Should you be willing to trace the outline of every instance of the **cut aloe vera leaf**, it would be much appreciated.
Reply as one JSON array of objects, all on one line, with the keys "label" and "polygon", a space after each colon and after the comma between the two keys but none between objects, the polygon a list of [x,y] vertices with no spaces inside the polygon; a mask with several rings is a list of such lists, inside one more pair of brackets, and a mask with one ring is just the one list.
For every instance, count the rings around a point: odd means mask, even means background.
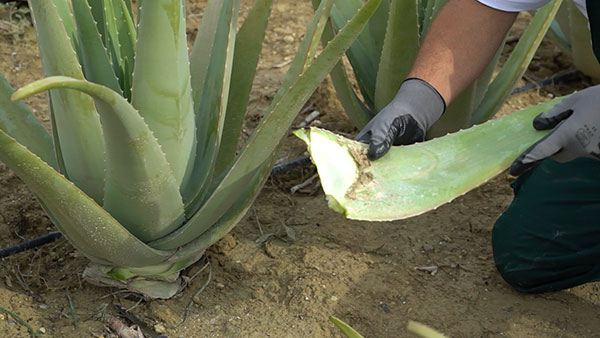
[{"label": "cut aloe vera leaf", "polygon": [[373,221],[389,221],[415,216],[436,208],[482,184],[505,170],[517,156],[545,135],[548,131],[535,131],[531,122],[536,115],[549,109],[563,99],[559,98],[477,126],[425,142],[407,146],[394,147],[381,159],[371,162],[365,157],[368,145],[357,142],[318,128],[312,128],[308,131],[300,130],[295,134],[306,142],[313,161],[316,165],[330,208],[351,219]]}]

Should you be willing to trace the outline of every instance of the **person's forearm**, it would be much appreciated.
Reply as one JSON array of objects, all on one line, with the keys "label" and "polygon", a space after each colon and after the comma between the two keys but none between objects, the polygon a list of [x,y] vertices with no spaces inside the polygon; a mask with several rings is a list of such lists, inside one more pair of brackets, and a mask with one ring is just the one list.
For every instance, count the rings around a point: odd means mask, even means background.
[{"label": "person's forearm", "polygon": [[434,86],[443,97],[447,104],[451,102],[478,77],[490,62],[518,13],[500,11],[481,4],[475,0],[450,0],[437,16],[429,30],[412,69],[408,76],[422,79]]}]

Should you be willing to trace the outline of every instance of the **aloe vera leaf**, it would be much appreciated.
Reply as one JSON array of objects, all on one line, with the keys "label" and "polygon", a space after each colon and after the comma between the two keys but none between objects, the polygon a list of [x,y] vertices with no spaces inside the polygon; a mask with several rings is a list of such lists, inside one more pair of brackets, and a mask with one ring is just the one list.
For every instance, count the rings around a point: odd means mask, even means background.
[{"label": "aloe vera leaf", "polygon": [[84,279],[93,284],[101,286],[111,286],[142,294],[146,297],[153,299],[159,298],[164,299],[170,298],[180,291],[184,285],[179,272],[200,259],[204,253],[203,250],[171,262],[173,256],[161,264],[141,267],[126,267],[114,266],[109,264],[95,263],[88,264],[83,274]]},{"label": "aloe vera leaf", "polygon": [[178,278],[179,274],[175,274],[174,278],[165,280],[164,278],[159,279],[141,278],[133,278],[130,280],[121,280],[113,278],[111,271],[111,266],[96,264],[89,264],[83,272],[83,278],[88,282],[92,284],[105,287],[108,286],[144,295],[144,297],[152,299],[166,299],[170,298],[182,290],[183,286],[182,280]]},{"label": "aloe vera leaf", "polygon": [[343,321],[339,319],[334,316],[329,316],[330,321],[347,337],[350,338],[363,338],[363,336],[361,335],[349,325]]},{"label": "aloe vera leaf", "polygon": [[[53,90],[49,94],[55,147],[58,152],[59,167],[65,169],[64,175],[79,187],[97,202],[102,203],[104,180],[104,146],[100,122],[92,99],[87,95],[73,91],[61,90]],[[35,22],[43,68],[45,77],[59,75],[80,79],[84,79],[82,71],[56,9],[52,1],[38,0],[31,0],[30,4]]]},{"label": "aloe vera leaf", "polygon": [[177,183],[181,185],[195,141],[195,127],[191,91],[184,7],[183,0],[157,0],[144,3],[142,10],[142,19],[139,26],[137,49],[132,92],[132,104],[139,112],[157,139],[169,163]]},{"label": "aloe vera leaf", "polygon": [[19,176],[36,195],[55,220],[55,224],[70,242],[90,258],[97,257],[117,265],[142,266],[158,264],[171,256],[172,252],[153,249],[148,246],[132,235],[109,214],[77,187],[0,129],[0,160]]},{"label": "aloe vera leaf", "polygon": [[375,111],[379,111],[385,107],[394,97],[413,64],[420,46],[420,42],[416,1],[391,1],[390,11],[381,59],[377,73],[377,81],[375,95]]},{"label": "aloe vera leaf", "polygon": [[[564,1],[559,11],[556,16],[556,20],[569,43],[571,50],[569,54],[573,57],[573,62],[578,70],[582,71],[585,74],[596,79],[600,79],[600,64],[595,56],[593,52],[591,41],[591,34],[588,25],[588,21],[575,5],[572,1]],[[564,47],[564,45],[559,44],[559,46]]]},{"label": "aloe vera leaf", "polygon": [[272,104],[229,170],[218,183],[206,201],[187,223],[171,234],[162,239],[152,242],[152,246],[158,248],[176,248],[188,242],[190,238],[196,238],[206,231],[208,226],[212,225],[222,217],[227,210],[223,210],[222,201],[233,198],[229,193],[247,185],[250,175],[258,171],[273,154],[275,148],[287,133],[287,126],[290,126],[298,112],[310,97],[313,92],[335,65],[348,47],[355,39],[382,0],[369,0],[355,16],[338,34],[302,74],[293,83],[280,99]]},{"label": "aloe vera leaf", "polygon": [[[361,93],[365,101],[366,105],[370,108],[374,106],[375,91],[377,79],[377,66],[371,58],[368,51],[368,47],[362,44],[360,40],[356,40],[351,46],[346,53],[349,61],[356,76],[355,77]],[[334,7],[331,12],[331,17],[336,27],[342,27],[347,22],[344,16]]]},{"label": "aloe vera leaf", "polygon": [[98,30],[102,38],[102,41],[106,41],[105,35],[105,31],[104,8],[103,0],[86,0],[89,5],[90,5],[94,19],[97,25]]},{"label": "aloe vera leaf", "polygon": [[[370,26],[366,26],[350,47],[346,53],[355,75],[359,90],[365,101],[361,106],[368,106],[367,110],[372,109],[374,96],[377,71],[377,65],[381,52],[376,49],[370,29]],[[334,31],[341,29],[358,9],[362,6],[362,1],[350,0],[352,1],[341,1],[335,0],[335,4],[331,10],[330,20],[331,24],[327,26],[326,30],[332,24]],[[356,106],[353,108],[358,108],[353,100],[355,95],[350,95],[346,93],[346,99],[352,99],[347,101],[345,105]],[[328,41],[333,38],[334,32],[330,33],[323,33],[323,41]],[[332,76],[339,77],[343,74],[339,70],[341,66],[335,66]],[[361,116],[360,110],[354,110],[349,112],[352,116],[356,114],[363,120],[365,116]],[[313,7],[321,1],[313,1]],[[337,86],[340,87],[345,83],[341,82]],[[379,13],[382,6],[380,5],[378,11]],[[342,90],[347,92],[347,88]],[[349,82],[347,86],[351,86]]]},{"label": "aloe vera leaf", "polygon": [[133,22],[125,5],[122,0],[104,0],[104,21],[106,30],[105,39],[105,44],[110,53],[114,71],[117,75],[124,96],[129,99],[131,98],[132,75],[134,68],[134,57],[136,45],[136,32],[133,26]]},{"label": "aloe vera leaf", "polygon": [[530,124],[536,115],[547,110],[563,99],[559,98],[453,134],[409,146],[392,147],[389,153],[378,161],[370,162],[366,159],[366,145],[314,128],[309,131],[297,131],[297,135],[307,143],[313,161],[316,165],[330,208],[352,219],[374,221],[396,220],[418,215],[438,207],[480,185],[505,170],[518,155],[546,134],[548,131],[536,131]]},{"label": "aloe vera leaf", "polygon": [[53,147],[53,139],[36,118],[29,108],[22,102],[15,103],[9,99],[14,92],[14,90],[0,72],[0,129],[38,156],[52,167],[56,169],[57,165]]},{"label": "aloe vera leaf", "polygon": [[422,21],[420,25],[420,33],[421,39],[424,38],[433,21],[435,17],[441,9],[449,0],[426,0],[426,7],[424,10]]},{"label": "aloe vera leaf", "polygon": [[347,76],[343,63],[338,63],[332,70],[330,74],[337,95],[343,107],[345,112],[354,125],[361,130],[367,124],[374,115],[373,114],[358,97],[351,84]]},{"label": "aloe vera leaf", "polygon": [[374,47],[375,59],[375,63],[378,68],[382,52],[389,15],[390,5],[389,0],[384,0],[368,22],[370,35],[369,38],[373,41]]},{"label": "aloe vera leaf", "polygon": [[[272,105],[279,101],[285,95],[285,91],[293,82],[305,69],[313,59],[317,48],[314,48],[318,43],[323,30],[333,2],[333,0],[327,0],[320,6],[312,20],[293,60],[279,90],[273,100]],[[186,207],[186,213],[191,216],[199,209],[203,200],[203,195],[198,195],[192,199],[192,203]],[[203,232],[212,223],[204,223],[204,228],[196,231]],[[230,168],[232,164],[228,163],[227,168]],[[203,192],[208,193],[208,189]],[[184,193],[184,201],[186,195]]]},{"label": "aloe vera leaf", "polygon": [[277,104],[295,82],[304,72],[313,61],[315,54],[313,54],[315,50],[314,46],[318,45],[324,31],[333,6],[333,0],[325,0],[318,6],[312,19],[299,45],[294,58],[292,61],[280,88],[275,96],[271,105]]},{"label": "aloe vera leaf", "polygon": [[122,74],[120,81],[124,97],[130,99],[131,95],[132,79],[134,67],[137,33],[133,19],[130,13],[130,10],[124,0],[115,0],[118,2],[113,5],[117,24],[117,30],[119,42],[119,46],[121,50],[121,62]]},{"label": "aloe vera leaf", "polygon": [[565,53],[571,56],[573,52],[570,38],[571,34],[569,9],[571,2],[567,1],[564,1],[557,12],[553,21],[548,30],[547,34],[550,39]]},{"label": "aloe vera leaf", "polygon": [[[243,188],[238,194],[234,195],[234,202],[227,204],[228,209],[219,220],[214,223],[211,227],[199,236],[178,249],[176,254],[172,256],[169,260],[178,261],[194,255],[207,249],[221,239],[239,223],[251,206],[269,176],[270,170],[274,161],[274,155],[272,155],[253,175],[249,176]],[[202,222],[201,218],[197,218],[193,222]]]},{"label": "aloe vera leaf", "polygon": [[149,243],[149,245],[155,248],[162,249],[176,248],[187,244],[192,239],[204,234],[207,231],[220,219],[226,215],[231,206],[235,201],[248,187],[253,178],[256,174],[257,170],[253,170],[246,173],[236,181],[227,186],[221,186],[218,194],[214,193],[208,196],[206,202],[198,207],[198,211],[186,213],[192,216],[181,227],[165,237]]},{"label": "aloe vera leaf", "polygon": [[[561,50],[563,52],[570,55],[573,53],[571,44],[566,35],[561,28],[558,22],[556,20],[552,22],[547,33],[547,35]],[[557,14],[556,18],[560,12],[560,9]]]},{"label": "aloe vera leaf", "polygon": [[[330,76],[338,97],[343,107],[345,112],[353,123],[359,128],[364,127],[369,121],[374,116],[358,97],[349,79],[342,61],[339,61],[334,67],[330,73]],[[333,23],[329,22],[325,27],[321,40],[324,47],[326,46],[328,42],[334,38],[334,32]],[[380,12],[382,7],[386,8],[383,3],[387,4],[387,0],[384,0],[377,10],[376,13]],[[313,7],[317,10],[320,0],[313,0]],[[373,20],[373,16],[369,22],[370,24]]]},{"label": "aloe vera leaf", "polygon": [[210,66],[212,51],[214,47],[217,29],[223,12],[226,5],[233,6],[232,0],[226,1],[208,1],[204,10],[203,17],[199,26],[197,34],[190,55],[190,63],[192,83],[193,100],[196,105],[199,101],[205,86],[205,82]]},{"label": "aloe vera leaf", "polygon": [[431,24],[433,20],[433,9],[436,3],[436,0],[423,0],[418,3],[419,19],[419,33],[422,37]]},{"label": "aloe vera leaf", "polygon": [[130,0],[120,0],[122,15],[123,20],[120,22],[121,26],[120,30],[125,32],[126,34],[124,37],[123,43],[127,45],[125,48],[131,49],[132,56],[135,52],[135,49],[137,41],[137,31],[136,24],[134,21],[134,16]]},{"label": "aloe vera leaf", "polygon": [[[103,258],[100,258],[96,256],[91,255],[90,252],[81,247],[81,245],[86,245],[86,243],[74,243],[69,236],[65,236],[65,237],[70,243],[73,247],[83,253],[89,260],[98,264],[102,264],[109,265],[113,263]],[[45,211],[52,223],[56,225],[59,222],[57,217],[55,217],[51,209],[47,207],[43,200],[38,196],[36,196],[38,202],[44,211]],[[64,235],[63,228],[56,226]]]},{"label": "aloe vera leaf", "polygon": [[122,62],[121,51],[119,46],[118,31],[116,19],[115,14],[114,16],[113,0],[102,0],[102,21],[98,23],[104,26],[104,43],[110,55],[114,70],[118,77],[121,79],[122,75],[121,60]]},{"label": "aloe vera leaf", "polygon": [[[376,68],[379,61],[379,57],[380,51],[378,51],[372,34],[370,30],[372,24],[375,19],[381,19],[381,17],[377,18],[374,16],[382,13],[381,12],[386,6],[382,4],[388,1],[382,1],[382,3],[378,8],[367,25],[359,35],[357,40],[367,53],[368,57]],[[362,0],[335,0],[334,11],[342,16],[343,20],[337,28],[341,29],[346,22],[351,19],[364,4]],[[353,49],[354,43],[349,49],[349,51]],[[386,21],[380,24],[385,25]],[[383,41],[380,41],[382,48]]]},{"label": "aloe vera leaf", "polygon": [[[276,94],[271,104],[272,106],[281,99],[285,93],[285,91],[310,63],[313,59],[317,49],[314,46],[318,45],[320,37],[325,26],[326,21],[334,0],[326,0],[317,10],[299,46],[295,56],[291,63],[290,67],[282,83],[281,87]],[[198,184],[187,184],[191,187],[200,187],[205,190],[197,190],[205,194],[198,193],[190,200],[190,204],[186,203],[186,215],[193,215],[200,208],[205,196],[209,191]],[[187,201],[187,189],[183,191],[184,201]],[[233,163],[228,163],[226,169],[230,168]],[[204,225],[207,229],[211,224],[207,223]],[[215,180],[219,181],[220,177],[215,177]],[[200,120],[197,125],[203,124]],[[196,158],[196,163],[200,162]],[[199,175],[191,175],[194,177]]]},{"label": "aloe vera leaf", "polygon": [[245,115],[253,81],[255,75],[269,17],[272,8],[273,0],[257,0],[253,5],[237,35],[232,68],[231,85],[223,129],[223,133],[215,168],[215,176],[220,175],[231,163],[234,158]]},{"label": "aloe vera leaf", "polygon": [[169,164],[147,125],[131,105],[119,94],[105,87],[86,81],[63,77],[50,77],[32,83],[20,89],[13,95],[13,99],[21,99],[52,88],[68,88],[83,92],[93,97],[99,111],[105,138],[107,162],[107,169],[104,202],[104,208],[136,237],[145,242],[164,236],[180,226],[183,221],[183,204],[179,191],[179,187],[172,174]]},{"label": "aloe vera leaf", "polygon": [[134,14],[132,6],[131,0],[121,0],[122,5],[127,9],[127,15],[131,18],[133,19],[134,18]]},{"label": "aloe vera leaf", "polygon": [[197,142],[193,166],[187,172],[186,179],[182,185],[182,194],[186,203],[186,211],[188,215],[202,200],[207,187],[214,173],[218,151],[222,137],[230,86],[239,7],[239,0],[227,0],[223,2],[214,36],[214,43],[209,55],[210,60],[204,81],[204,88],[199,94],[199,101],[195,101],[195,116],[197,129],[196,134]]},{"label": "aloe vera leaf", "polygon": [[60,17],[66,32],[71,42],[73,48],[76,52],[78,56],[80,51],[79,46],[79,42],[72,12],[70,6],[70,1],[64,0],[53,0],[55,6],[58,13]]},{"label": "aloe vera leaf", "polygon": [[446,336],[439,332],[423,324],[413,321],[409,321],[407,327],[408,332],[409,332],[417,337],[424,338],[446,338]]},{"label": "aloe vera leaf", "polygon": [[571,28],[571,40],[573,52],[572,57],[576,68],[585,74],[595,79],[600,79],[600,65],[592,49],[591,34],[588,26],[588,22],[583,14],[576,7],[574,3],[570,2],[569,12],[569,16]]},{"label": "aloe vera leaf", "polygon": [[481,123],[491,118],[497,111],[512,91],[525,72],[539,45],[542,41],[556,14],[563,0],[554,0],[540,9],[539,9],[529,25],[522,35],[515,48],[502,68],[496,77],[489,86],[480,106],[473,112],[472,119],[473,124]]},{"label": "aloe vera leaf", "polygon": [[113,70],[113,67],[92,14],[91,8],[86,1],[74,1],[72,4],[78,30],[78,35],[81,42],[81,55],[83,70],[87,80],[103,85],[119,93],[122,93],[117,77]]},{"label": "aloe vera leaf", "polygon": [[177,277],[179,271],[198,261],[202,256],[205,250],[200,250],[184,257],[177,257],[180,259],[173,260],[173,256],[164,262],[156,265],[141,267],[129,267],[111,266],[108,274],[113,278],[119,280],[125,280],[139,276],[150,278],[159,278],[172,279],[174,276]]}]

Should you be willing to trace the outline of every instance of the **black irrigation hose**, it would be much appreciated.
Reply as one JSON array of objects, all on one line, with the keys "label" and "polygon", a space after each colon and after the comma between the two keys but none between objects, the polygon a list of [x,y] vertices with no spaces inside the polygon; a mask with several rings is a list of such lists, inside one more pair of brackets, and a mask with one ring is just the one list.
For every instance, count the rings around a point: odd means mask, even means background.
[{"label": "black irrigation hose", "polygon": [[23,242],[13,246],[0,250],[0,258],[4,258],[21,252],[41,246],[52,242],[60,238],[63,235],[59,232],[53,232],[48,234],[34,239],[29,241]]},{"label": "black irrigation hose", "polygon": [[306,165],[311,163],[310,157],[308,155],[303,157],[286,162],[276,165],[274,165],[271,171],[272,175],[280,173],[296,167]]},{"label": "black irrigation hose", "polygon": [[[52,232],[52,233],[39,237],[29,241],[23,242],[8,248],[0,250],[0,258],[6,257],[53,242],[63,235],[59,232]],[[513,95],[537,88],[538,87],[542,87],[580,78],[581,76],[578,70],[558,75],[547,79],[528,83],[520,87],[514,89],[510,94]],[[281,173],[296,167],[302,166],[311,163],[309,155],[276,165],[272,168],[271,173],[272,175]]]},{"label": "black irrigation hose", "polygon": [[533,82],[530,82],[522,86],[516,88],[511,92],[510,96],[517,94],[540,87],[548,86],[549,85],[554,85],[563,82],[567,82],[571,80],[580,79],[582,76],[579,71],[573,71],[561,74],[545,79]]}]

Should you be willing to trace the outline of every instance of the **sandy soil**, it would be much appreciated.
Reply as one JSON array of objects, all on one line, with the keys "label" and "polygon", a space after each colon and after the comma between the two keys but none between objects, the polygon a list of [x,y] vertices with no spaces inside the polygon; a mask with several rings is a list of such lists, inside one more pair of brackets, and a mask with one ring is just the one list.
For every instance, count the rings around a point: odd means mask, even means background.
[{"label": "sandy soil", "polygon": [[[454,337],[600,337],[600,284],[590,284],[564,291],[538,295],[521,295],[505,284],[494,268],[490,244],[491,229],[495,220],[510,203],[512,196],[506,176],[502,175],[451,203],[422,216],[398,222],[373,223],[349,221],[327,208],[322,192],[289,194],[289,188],[315,173],[308,165],[271,178],[246,217],[233,231],[207,252],[212,279],[204,291],[194,298],[208,277],[208,268],[182,294],[171,300],[146,302],[82,282],[80,276],[87,261],[63,239],[40,248],[0,260],[0,306],[19,316],[35,330],[56,337],[111,337],[107,322],[111,316],[119,316],[115,305],[121,305],[150,329],[170,337],[340,337],[341,333],[326,319],[330,314],[341,318],[368,337],[405,337],[407,320],[418,320]],[[308,1],[277,0],[274,9],[247,118],[248,130],[254,126],[276,91],[312,11]],[[54,231],[54,227],[39,207],[35,198],[14,174],[0,163],[0,247],[5,247]],[[16,88],[42,76],[33,30],[26,28],[17,34],[0,29],[0,70]],[[336,99],[330,83],[326,81],[310,101],[322,114],[318,121],[324,128],[346,133],[355,132]],[[551,44],[546,41],[529,69],[533,75],[545,77],[571,69],[570,60]],[[506,113],[580,88],[589,81],[578,82],[532,91],[512,97],[501,110]],[[28,337],[28,331],[7,314],[0,314],[0,337]],[[290,135],[279,157],[285,159],[303,155],[304,147]],[[203,8],[202,2],[189,1],[189,32],[193,34]],[[28,101],[40,119],[48,123],[44,96],[36,96]],[[528,19],[524,15],[506,49],[515,45],[518,32]],[[438,266],[438,273],[432,274],[414,269],[422,266]],[[203,264],[197,264],[189,273],[197,272]],[[0,12],[0,19],[6,19],[6,13]]]}]

